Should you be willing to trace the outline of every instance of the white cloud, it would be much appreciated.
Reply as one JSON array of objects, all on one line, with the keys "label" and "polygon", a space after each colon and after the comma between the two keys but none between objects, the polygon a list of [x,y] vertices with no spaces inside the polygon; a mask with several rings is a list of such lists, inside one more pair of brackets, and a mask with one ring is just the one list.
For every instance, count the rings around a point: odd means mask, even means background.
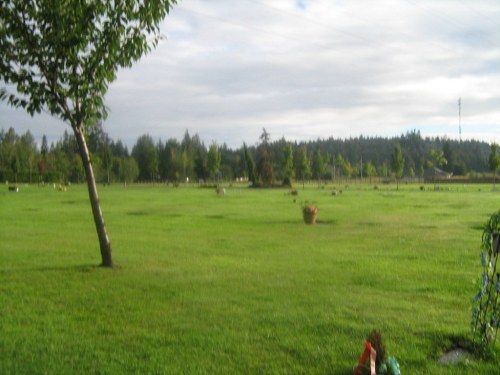
[{"label": "white cloud", "polygon": [[[473,2],[454,0],[433,1],[381,0],[374,5],[373,1],[281,0],[210,0],[180,1],[163,23],[162,31],[166,36],[157,49],[131,69],[120,71],[116,82],[111,85],[106,101],[112,112],[104,126],[113,138],[120,138],[131,146],[141,134],[148,133],[157,138],[181,137],[186,129],[208,142],[214,139],[237,148],[244,142],[255,143],[264,126],[273,137],[299,140],[366,135],[394,136],[412,129],[420,129],[423,135],[457,136],[457,99],[462,96],[464,135],[489,141],[500,138],[500,24],[500,3],[495,0],[480,0]],[[0,127],[8,127],[6,119],[15,119],[14,125],[22,130],[35,123],[2,104],[0,108]]]}]

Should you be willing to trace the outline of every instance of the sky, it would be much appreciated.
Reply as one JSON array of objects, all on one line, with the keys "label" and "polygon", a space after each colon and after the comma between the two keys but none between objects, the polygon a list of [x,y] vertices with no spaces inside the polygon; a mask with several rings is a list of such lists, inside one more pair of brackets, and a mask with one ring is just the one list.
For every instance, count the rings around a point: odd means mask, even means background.
[{"label": "sky", "polygon": [[[103,126],[113,140],[120,139],[131,149],[140,135],[149,134],[156,140],[181,139],[187,130],[191,135],[198,134],[207,145],[214,141],[237,149],[244,143],[255,145],[264,127],[272,140],[306,141],[319,139],[370,136],[394,137],[413,130],[421,131],[422,136],[472,139],[500,143],[500,0],[183,0],[174,7],[161,26],[163,38],[158,47],[129,69],[120,69],[104,100],[110,112]],[[70,126],[46,114],[31,117],[21,110],[8,107],[6,103],[0,103],[0,129],[14,128],[19,135],[29,129],[39,143],[44,133],[50,142],[57,141]]]}]

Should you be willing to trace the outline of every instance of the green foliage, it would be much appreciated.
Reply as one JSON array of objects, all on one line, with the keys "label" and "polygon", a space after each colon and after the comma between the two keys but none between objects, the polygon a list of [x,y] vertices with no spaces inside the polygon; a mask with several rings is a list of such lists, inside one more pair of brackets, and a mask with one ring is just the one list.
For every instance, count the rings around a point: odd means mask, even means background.
[{"label": "green foliage", "polygon": [[433,150],[435,149],[431,150],[431,157],[430,166],[441,167],[448,164],[448,162],[444,155],[444,151]]},{"label": "green foliage", "polygon": [[26,109],[31,114],[40,113],[45,107],[51,113],[76,126],[84,123],[91,125],[98,119],[106,117],[106,110],[103,99],[109,85],[116,77],[118,67],[128,67],[157,44],[159,37],[159,24],[175,1],[98,1],[43,0],[35,1],[7,0],[0,2],[0,77],[5,83],[15,85],[17,93],[9,93],[7,89],[2,89],[0,99],[7,100],[9,104]]},{"label": "green foliage", "polygon": [[494,142],[491,146],[491,150],[488,161],[490,170],[493,171],[494,175],[494,179],[496,180],[496,175],[498,171],[500,168],[500,157],[499,150],[498,152],[499,146],[495,143]]},{"label": "green foliage", "polygon": [[369,161],[365,163],[364,166],[365,175],[371,179],[372,177],[376,176],[376,169],[372,162],[370,161]]},{"label": "green foliage", "polygon": [[396,144],[394,148],[394,152],[392,156],[391,162],[392,168],[395,174],[397,185],[398,191],[399,189],[399,179],[403,176],[405,163],[405,160],[402,153],[400,144]]},{"label": "green foliage", "polygon": [[139,175],[138,177],[140,181],[155,181],[158,174],[159,163],[158,156],[158,151],[154,143],[153,138],[149,135],[144,135],[140,137],[132,150],[132,155],[137,162],[139,169]]},{"label": "green foliage", "polygon": [[326,172],[327,164],[322,154],[321,149],[317,148],[313,156],[312,165],[312,174],[313,178],[319,180],[323,178]]},{"label": "green foliage", "polygon": [[263,129],[263,132],[260,137],[261,142],[257,149],[257,163],[256,167],[257,175],[259,181],[262,185],[267,187],[272,185],[274,180],[273,159],[273,155],[269,146],[270,136],[266,129]]},{"label": "green foliage", "polygon": [[244,142],[243,146],[244,158],[246,164],[248,177],[249,181],[255,186],[256,185],[258,181],[257,180],[256,169],[253,157],[249,149],[248,148]]},{"label": "green foliage", "polygon": [[384,342],[382,336],[380,332],[376,330],[372,330],[367,338],[367,341],[371,343],[372,347],[376,350],[376,369],[380,368],[380,365],[386,362],[387,360],[387,355]]},{"label": "green foliage", "polygon": [[482,238],[481,253],[481,264],[483,268],[483,272],[481,276],[479,291],[474,298],[473,303],[471,327],[473,334],[473,339],[476,349],[481,352],[489,351],[494,346],[496,341],[498,329],[500,325],[500,271],[498,271],[498,262],[500,250],[500,211],[493,214],[484,229]]},{"label": "green foliage", "polygon": [[220,169],[221,159],[221,153],[218,146],[216,142],[214,140],[210,146],[208,151],[207,162],[207,169],[214,179]]},{"label": "green foliage", "polygon": [[307,149],[305,145],[301,146],[296,152],[295,157],[294,164],[296,171],[295,173],[297,178],[301,179],[303,183],[307,179],[311,176],[311,171],[310,164],[309,160],[307,156]]},{"label": "green foliage", "polygon": [[[105,1],[40,0],[36,1],[6,0],[0,2],[0,78],[10,88],[16,88],[13,94],[4,87],[0,89],[0,99],[15,107],[25,109],[31,116],[44,110],[70,124],[76,139],[86,177],[91,207],[100,246],[103,266],[112,267],[111,246],[104,222],[97,192],[95,177],[85,137],[88,128],[107,115],[104,98],[110,84],[116,77],[117,70],[121,67],[129,67],[156,45],[160,37],[159,25],[175,0],[127,0]],[[100,158],[109,183],[112,160],[106,152],[92,157]]]},{"label": "green foliage", "polygon": [[[46,137],[42,137],[41,148],[37,148],[36,141],[30,133],[19,135],[11,128],[6,130],[0,130],[0,181],[14,181],[14,173],[12,169],[12,153],[14,149],[20,159],[18,177],[19,182],[64,182],[63,177],[72,182],[80,182],[85,178],[81,162],[76,162],[77,146],[75,136],[65,133],[50,149]],[[193,182],[206,181],[209,177],[207,165],[207,148],[196,133],[192,138],[187,131],[182,142],[172,138],[165,142],[150,140],[154,146],[158,155],[158,174],[161,181],[175,181],[187,178]],[[123,162],[129,155],[128,150],[120,140],[111,140],[98,122],[87,134],[89,150],[92,155],[97,182],[108,182],[108,174],[110,182],[134,181],[137,177],[137,173],[128,173],[119,169],[123,166],[131,166],[130,162]],[[220,170],[223,180],[227,181],[232,178],[248,176],[248,170],[245,154],[245,149],[231,150],[224,145],[218,148],[221,154]],[[282,139],[279,148],[274,151],[280,158],[276,161],[279,166],[280,179],[291,173],[292,177],[288,181],[293,184],[293,178],[301,179],[300,175],[295,175],[298,170],[294,164],[294,159],[289,157],[291,151],[297,162],[297,150],[305,145],[287,143]],[[324,177],[350,176],[353,172],[352,163],[347,163],[340,153],[336,154],[334,169]],[[378,167],[370,160],[363,163],[363,176],[371,178],[376,176],[387,177],[389,172],[385,163]],[[143,181],[151,181],[154,176],[147,171],[141,179]],[[253,155],[256,151],[255,147],[248,147],[247,150],[253,162]],[[488,159],[487,155],[477,152],[479,145],[474,149],[480,159]],[[332,158],[322,152],[325,167],[326,161]],[[137,138],[135,146],[139,146],[144,136]],[[422,177],[425,169],[421,166],[418,175]],[[63,157],[72,162],[56,160]],[[277,145],[272,143],[268,145],[272,149]],[[406,172],[412,175],[411,166]],[[108,162],[111,155],[111,170]],[[148,169],[142,165],[141,170]],[[454,145],[455,150],[460,146]],[[409,163],[414,164],[411,158]],[[136,164],[140,159],[135,159]],[[77,164],[73,165],[73,159]]]},{"label": "green foliage", "polygon": [[135,159],[127,156],[122,157],[114,160],[113,169],[115,176],[117,176],[118,180],[127,183],[133,182],[138,178],[139,174],[139,168],[137,163]]},{"label": "green foliage", "polygon": [[288,143],[284,146],[283,151],[283,156],[281,168],[283,179],[283,185],[291,187],[291,181],[294,175],[293,156],[293,152],[292,145]]},{"label": "green foliage", "polygon": [[500,157],[499,150],[498,152],[499,146],[496,144],[494,142],[491,146],[491,152],[489,158],[489,167],[491,171],[497,172],[500,168]]},{"label": "green foliage", "polygon": [[403,175],[404,170],[405,160],[402,153],[401,147],[398,143],[394,148],[394,152],[392,156],[391,163],[392,168],[395,174],[396,178],[401,178]]}]

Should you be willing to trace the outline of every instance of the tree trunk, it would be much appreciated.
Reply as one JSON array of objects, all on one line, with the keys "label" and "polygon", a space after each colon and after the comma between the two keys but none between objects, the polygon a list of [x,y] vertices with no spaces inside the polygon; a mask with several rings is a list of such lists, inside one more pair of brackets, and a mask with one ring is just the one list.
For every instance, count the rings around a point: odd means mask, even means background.
[{"label": "tree trunk", "polygon": [[107,234],[104,220],[100,206],[95,179],[92,167],[89,153],[83,132],[83,127],[79,127],[73,127],[73,129],[78,145],[80,155],[82,160],[87,182],[90,201],[98,238],[99,239],[102,262],[101,266],[106,267],[113,267],[111,248],[111,244]]}]

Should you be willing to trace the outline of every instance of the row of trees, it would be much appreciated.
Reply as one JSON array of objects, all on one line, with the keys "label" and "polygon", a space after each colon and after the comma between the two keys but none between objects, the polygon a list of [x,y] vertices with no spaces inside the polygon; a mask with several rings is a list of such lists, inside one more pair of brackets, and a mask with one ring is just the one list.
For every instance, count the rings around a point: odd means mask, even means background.
[{"label": "row of trees", "polygon": [[[64,183],[69,182],[85,182],[85,173],[75,137],[67,132],[54,144],[48,145],[47,138],[43,136],[40,147],[29,131],[21,135],[16,134],[15,129],[11,128],[6,131],[0,130],[0,181],[39,183],[48,182]],[[102,127],[97,126],[87,135],[89,148],[95,168],[96,180],[103,182],[119,181],[128,182],[134,181],[137,177],[139,172],[137,162],[129,154],[127,149],[120,141],[114,142],[102,131]]]},{"label": "row of trees", "polygon": [[[422,139],[419,132],[411,132],[396,138],[367,138],[363,137],[340,140],[332,138],[304,143],[288,142],[283,138],[273,142],[268,132],[264,128],[258,143],[253,146],[244,145],[235,150],[213,142],[207,147],[197,135],[191,136],[187,130],[181,142],[173,138],[166,141],[155,140],[149,135],[140,136],[130,152],[123,142],[111,140],[100,124],[91,128],[86,136],[97,180],[102,183],[142,181],[147,182],[172,182],[199,181],[216,183],[222,180],[247,179],[255,185],[269,186],[279,184],[291,185],[293,180],[304,181],[309,179],[324,180],[359,177],[422,177],[430,167],[437,167],[454,174],[496,172],[498,168],[498,146],[476,141],[459,142],[447,139],[431,138]],[[0,180],[30,182],[84,182],[84,171],[75,137],[66,132],[59,141],[48,146],[46,136],[42,138],[40,148],[29,131],[19,136],[12,127],[6,131],[0,130]]]}]

